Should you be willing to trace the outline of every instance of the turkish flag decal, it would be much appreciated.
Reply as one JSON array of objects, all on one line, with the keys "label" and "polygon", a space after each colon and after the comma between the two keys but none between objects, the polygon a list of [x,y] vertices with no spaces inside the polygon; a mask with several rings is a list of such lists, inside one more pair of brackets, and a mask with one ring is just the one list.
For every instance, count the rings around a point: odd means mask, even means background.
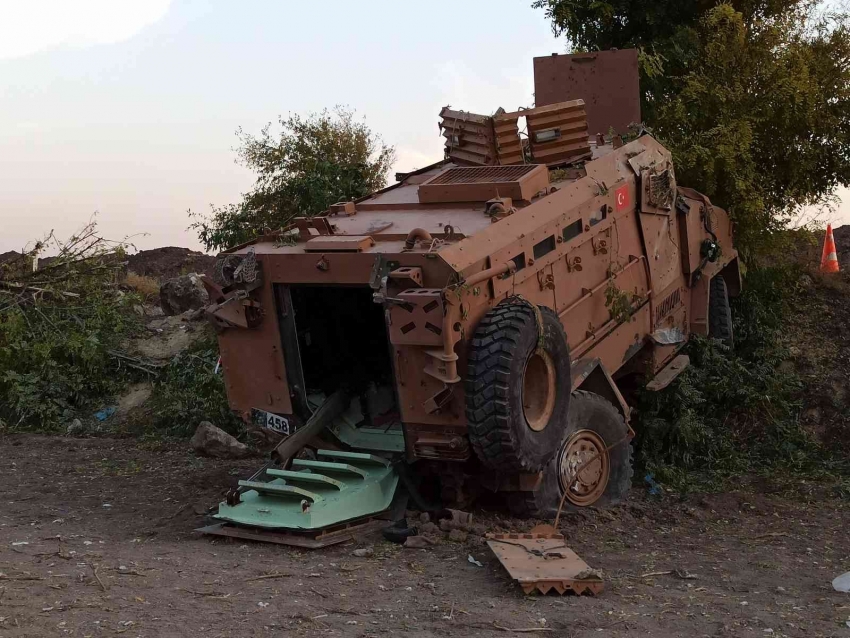
[{"label": "turkish flag decal", "polygon": [[627,184],[622,186],[615,191],[616,203],[616,210],[619,211],[626,209],[630,206],[630,196],[628,186]]}]

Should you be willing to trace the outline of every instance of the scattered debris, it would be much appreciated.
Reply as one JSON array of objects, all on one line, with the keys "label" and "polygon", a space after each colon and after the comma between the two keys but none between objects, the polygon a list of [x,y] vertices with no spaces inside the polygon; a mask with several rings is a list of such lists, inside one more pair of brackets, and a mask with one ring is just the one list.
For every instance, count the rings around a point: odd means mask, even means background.
[{"label": "scattered debris", "polygon": [[352,553],[353,556],[362,558],[367,557],[373,556],[374,552],[373,548],[369,547],[370,548],[363,548],[355,549]]},{"label": "scattered debris", "polygon": [[684,580],[694,580],[698,579],[698,576],[682,569],[676,569],[672,570],[648,572],[640,575],[639,578],[649,578],[657,576],[672,575]]},{"label": "scattered debris", "polygon": [[182,275],[164,282],[160,285],[160,304],[164,313],[168,315],[177,315],[190,310],[196,310],[206,307],[209,303],[209,296],[198,274],[193,273]]},{"label": "scattered debris", "polygon": [[494,621],[493,626],[496,629],[508,632],[523,633],[548,632],[555,631],[551,628],[544,627],[534,628],[511,628],[505,627],[500,625]]},{"label": "scattered debris", "polygon": [[412,526],[408,526],[407,518],[404,518],[397,521],[392,525],[382,530],[382,535],[387,541],[399,544],[405,544],[409,538],[418,536],[419,532],[417,528]]},{"label": "scattered debris", "polygon": [[403,544],[404,547],[410,549],[428,549],[434,545],[435,542],[425,536],[417,535],[415,536],[410,536],[406,538]]},{"label": "scattered debris", "polygon": [[850,571],[837,577],[832,581],[832,585],[835,590],[836,591],[844,593],[850,593]]},{"label": "scattered debris", "polygon": [[96,581],[103,592],[108,591],[106,586],[100,577],[99,572],[99,566],[89,562],[89,567],[91,568],[93,575]]},{"label": "scattered debris", "polygon": [[110,417],[116,412],[117,408],[116,406],[109,406],[103,408],[94,414],[95,419],[101,422],[106,421]]},{"label": "scattered debris", "polygon": [[271,573],[262,575],[255,577],[245,579],[245,582],[252,582],[262,580],[272,579],[283,578],[291,577],[292,574],[275,572],[276,573]]},{"label": "scattered debris", "polygon": [[589,568],[579,572],[574,576],[575,580],[592,580],[594,579],[599,580],[603,580],[603,573],[600,569]]},{"label": "scattered debris", "polygon": [[71,422],[66,429],[66,436],[79,436],[85,433],[87,429],[83,424],[80,419],[76,418],[71,421]]},{"label": "scattered debris", "polygon": [[546,536],[531,534],[488,534],[487,544],[510,575],[521,587],[526,594],[536,590],[544,595],[553,590],[560,594],[569,593],[598,595],[603,592],[604,586],[601,572],[592,569],[565,544],[564,536],[560,534]]},{"label": "scattered debris", "polygon": [[469,563],[473,564],[479,567],[483,567],[483,564],[479,561],[477,560],[470,554],[467,559]]},{"label": "scattered debris", "polygon": [[464,543],[468,540],[468,533],[459,529],[454,529],[449,532],[448,539],[453,542]]},{"label": "scattered debris", "polygon": [[200,423],[190,442],[192,448],[203,455],[225,459],[235,459],[248,457],[252,453],[247,446],[208,421]]}]

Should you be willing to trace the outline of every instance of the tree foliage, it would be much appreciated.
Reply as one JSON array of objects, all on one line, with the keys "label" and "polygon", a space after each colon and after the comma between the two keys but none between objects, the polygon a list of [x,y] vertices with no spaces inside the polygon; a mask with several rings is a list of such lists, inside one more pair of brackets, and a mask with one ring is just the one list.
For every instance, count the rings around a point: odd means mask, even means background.
[{"label": "tree foliage", "polygon": [[643,115],[645,123],[674,154],[679,180],[702,191],[719,205],[728,208],[737,225],[738,246],[751,258],[769,245],[770,232],[782,228],[800,207],[830,203],[838,186],[850,184],[850,32],[847,15],[831,10],[821,0],[734,0],[718,4],[716,0],[658,0],[649,3],[638,0],[537,0],[533,6],[545,9],[556,33],[565,35],[576,50],[639,48]]},{"label": "tree foliage", "polygon": [[192,214],[196,220],[192,225],[207,250],[223,249],[249,240],[265,232],[277,230],[285,226],[296,216],[310,216],[324,211],[333,203],[359,198],[386,186],[387,174],[395,160],[394,148],[385,144],[364,122],[355,119],[353,111],[339,107],[307,116],[294,115],[279,119],[279,131],[273,132],[271,123],[265,126],[257,137],[238,129],[237,134],[240,141],[237,160],[257,173],[257,179],[252,190],[244,195],[241,202],[213,208],[208,216]]}]

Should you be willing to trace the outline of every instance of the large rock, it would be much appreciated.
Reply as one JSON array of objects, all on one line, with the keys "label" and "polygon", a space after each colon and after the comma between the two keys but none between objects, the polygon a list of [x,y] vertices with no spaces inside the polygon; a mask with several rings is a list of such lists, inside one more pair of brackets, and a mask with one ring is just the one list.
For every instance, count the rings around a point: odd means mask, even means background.
[{"label": "large rock", "polygon": [[164,313],[168,315],[176,315],[191,310],[196,310],[204,307],[209,304],[209,296],[198,274],[191,273],[168,280],[161,284],[160,291],[160,304]]},{"label": "large rock", "polygon": [[247,446],[211,423],[206,421],[200,423],[190,442],[194,450],[203,455],[226,459],[237,459],[249,456],[251,452]]}]

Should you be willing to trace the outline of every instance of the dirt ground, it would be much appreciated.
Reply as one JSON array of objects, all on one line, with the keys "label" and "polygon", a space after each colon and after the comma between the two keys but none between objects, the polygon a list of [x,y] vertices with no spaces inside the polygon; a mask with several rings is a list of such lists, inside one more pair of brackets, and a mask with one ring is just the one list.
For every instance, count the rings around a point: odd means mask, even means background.
[{"label": "dirt ground", "polygon": [[[204,513],[232,483],[252,472],[260,460],[229,462],[197,458],[184,443],[8,436],[0,440],[0,638],[23,636],[328,636],[483,636],[507,634],[493,624],[512,629],[537,629],[532,635],[570,636],[850,636],[850,595],[834,592],[830,580],[850,569],[849,505],[820,486],[796,485],[793,497],[751,480],[741,493],[656,499],[635,488],[628,502],[613,510],[568,516],[562,527],[570,545],[590,564],[605,571],[606,591],[599,597],[524,596],[478,537],[461,544],[445,542],[429,550],[410,550],[383,542],[377,533],[353,543],[313,551],[194,535],[192,530],[204,522]],[[491,528],[526,529],[531,523],[505,520],[493,513],[474,513]],[[353,549],[374,546],[373,557],[356,558]],[[696,578],[646,574],[676,570]],[[470,554],[483,563],[483,569],[467,562]]]}]

